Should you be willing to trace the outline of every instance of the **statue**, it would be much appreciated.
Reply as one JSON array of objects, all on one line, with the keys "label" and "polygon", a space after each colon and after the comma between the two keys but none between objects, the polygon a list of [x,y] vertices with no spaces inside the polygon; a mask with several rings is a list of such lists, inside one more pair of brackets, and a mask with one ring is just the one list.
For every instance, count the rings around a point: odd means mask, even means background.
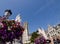
[{"label": "statue", "polygon": [[19,13],[16,17],[15,21],[20,22],[21,22],[21,17]]},{"label": "statue", "polygon": [[8,17],[12,15],[12,14],[11,10],[8,9],[6,10],[5,11],[4,17],[7,19],[10,18]]}]

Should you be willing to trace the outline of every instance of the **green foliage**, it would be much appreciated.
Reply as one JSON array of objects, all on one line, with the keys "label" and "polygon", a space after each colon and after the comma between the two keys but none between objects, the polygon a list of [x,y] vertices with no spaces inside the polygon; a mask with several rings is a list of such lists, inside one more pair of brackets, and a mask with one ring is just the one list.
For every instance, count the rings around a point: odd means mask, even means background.
[{"label": "green foliage", "polygon": [[31,37],[30,40],[32,42],[34,42],[35,38],[36,38],[40,35],[36,33],[38,32],[33,32]]}]

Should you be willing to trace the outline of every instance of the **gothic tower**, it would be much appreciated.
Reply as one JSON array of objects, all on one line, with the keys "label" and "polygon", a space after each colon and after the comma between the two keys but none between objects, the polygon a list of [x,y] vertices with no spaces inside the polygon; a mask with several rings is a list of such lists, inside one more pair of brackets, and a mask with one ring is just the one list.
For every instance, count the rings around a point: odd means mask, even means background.
[{"label": "gothic tower", "polygon": [[29,39],[29,35],[28,37],[29,33],[28,28],[28,23],[26,21],[23,26],[25,30],[24,31],[22,37],[23,44],[28,43]]}]

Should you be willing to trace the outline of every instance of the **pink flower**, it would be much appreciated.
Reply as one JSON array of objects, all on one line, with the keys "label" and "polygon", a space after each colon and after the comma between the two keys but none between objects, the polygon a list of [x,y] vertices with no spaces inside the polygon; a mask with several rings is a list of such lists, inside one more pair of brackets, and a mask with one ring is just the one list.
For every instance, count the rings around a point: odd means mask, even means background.
[{"label": "pink flower", "polygon": [[0,22],[0,28],[3,28],[4,27],[3,23]]}]

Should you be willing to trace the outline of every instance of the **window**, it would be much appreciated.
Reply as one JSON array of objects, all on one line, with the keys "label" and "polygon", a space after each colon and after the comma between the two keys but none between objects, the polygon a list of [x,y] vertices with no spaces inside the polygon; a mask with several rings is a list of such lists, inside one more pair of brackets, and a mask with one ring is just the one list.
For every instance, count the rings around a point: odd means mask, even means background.
[{"label": "window", "polygon": [[57,33],[60,34],[60,32]]}]

